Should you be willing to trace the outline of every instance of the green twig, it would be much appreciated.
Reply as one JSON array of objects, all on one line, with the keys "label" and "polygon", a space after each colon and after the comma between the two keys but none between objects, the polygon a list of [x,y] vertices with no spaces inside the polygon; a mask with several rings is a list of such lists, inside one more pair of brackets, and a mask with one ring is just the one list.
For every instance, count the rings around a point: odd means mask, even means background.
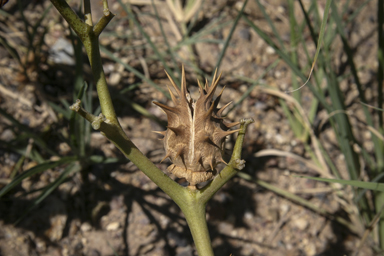
[{"label": "green twig", "polygon": [[242,119],[241,122],[241,126],[232,155],[231,159],[227,166],[221,171],[219,175],[215,177],[213,181],[201,190],[200,199],[203,203],[206,203],[224,184],[236,174],[238,170],[240,170],[244,167],[245,161],[241,160],[241,151],[247,126],[255,121],[252,119]]},{"label": "green twig", "polygon": [[96,83],[97,90],[99,97],[102,112],[107,119],[114,124],[119,125],[112,102],[106,81],[105,76],[101,62],[99,47],[98,37],[102,31],[114,16],[111,12],[104,10],[104,15],[94,27],[89,25],[89,20],[88,24],[82,21],[66,2],[65,0],[51,0],[52,3],[80,38],[85,47]]}]

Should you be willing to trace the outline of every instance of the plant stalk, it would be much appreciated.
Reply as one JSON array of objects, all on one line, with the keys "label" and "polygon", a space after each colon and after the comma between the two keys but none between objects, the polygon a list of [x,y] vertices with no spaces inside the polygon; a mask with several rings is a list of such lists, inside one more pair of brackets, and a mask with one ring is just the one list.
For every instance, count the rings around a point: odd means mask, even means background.
[{"label": "plant stalk", "polygon": [[196,248],[197,252],[199,256],[214,256],[208,229],[206,219],[206,213],[205,209],[206,205],[196,198],[196,192],[190,191],[188,198],[188,203],[180,207],[184,214],[191,232]]},{"label": "plant stalk", "polygon": [[[214,256],[213,251],[206,221],[205,212],[206,203],[231,177],[244,167],[244,161],[240,159],[242,146],[247,125],[254,121],[251,119],[243,119],[240,123],[241,125],[239,133],[234,149],[231,160],[227,167],[223,170],[222,175],[218,175],[211,184],[207,185],[208,189],[194,190],[182,187],[170,178],[159,169],[145,156],[140,151],[127,136],[118,122],[107,85],[102,65],[99,47],[98,37],[102,31],[114,15],[109,12],[106,0],[104,0],[104,15],[95,26],[91,26],[91,14],[86,18],[86,22],[83,22],[73,11],[64,0],[50,0],[60,13],[74,30],[81,40],[85,47],[91,66],[93,75],[96,82],[98,95],[102,111],[99,116],[94,116],[81,107],[81,101],[77,100],[70,108],[91,123],[93,128],[100,131],[104,136],[114,143],[116,147],[142,171],[156,184],[178,204],[184,214],[190,229],[197,251],[200,256]],[[86,0],[86,11],[90,14],[90,1]]]}]

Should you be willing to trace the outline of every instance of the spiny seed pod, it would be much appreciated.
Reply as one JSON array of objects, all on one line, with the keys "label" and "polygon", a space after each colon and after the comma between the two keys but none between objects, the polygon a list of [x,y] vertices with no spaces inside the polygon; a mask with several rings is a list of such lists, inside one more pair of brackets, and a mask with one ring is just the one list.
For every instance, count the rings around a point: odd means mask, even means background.
[{"label": "spiny seed pod", "polygon": [[181,90],[177,87],[171,77],[167,74],[176,93],[177,97],[168,86],[167,86],[173,102],[175,106],[171,107],[157,102],[152,102],[158,106],[166,113],[168,120],[167,131],[155,132],[164,135],[164,145],[166,154],[162,161],[169,157],[173,163],[167,170],[180,178],[184,178],[189,182],[190,186],[194,186],[199,183],[212,179],[217,173],[216,166],[221,162],[226,163],[223,159],[225,137],[240,130],[234,130],[228,131],[228,129],[239,124],[239,122],[224,124],[222,114],[224,110],[230,103],[220,108],[217,107],[219,103],[224,88],[215,100],[212,100],[221,75],[217,78],[215,73],[210,87],[207,80],[204,89],[198,81],[200,96],[195,102],[191,97],[187,89],[184,68],[183,66],[182,73],[182,79]]}]

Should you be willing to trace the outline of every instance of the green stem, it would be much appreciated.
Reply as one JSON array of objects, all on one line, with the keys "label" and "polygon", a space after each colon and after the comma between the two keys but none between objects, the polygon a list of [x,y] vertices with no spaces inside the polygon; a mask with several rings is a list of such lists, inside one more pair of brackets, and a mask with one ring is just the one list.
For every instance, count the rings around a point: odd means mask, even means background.
[{"label": "green stem", "polygon": [[[98,37],[101,32],[107,25],[114,16],[109,10],[104,10],[104,15],[95,26],[90,26],[91,22],[90,17],[87,18],[88,24],[82,21],[64,0],[51,0],[52,3],[80,38],[86,50],[91,66],[96,85],[101,107],[102,112],[107,119],[112,123],[119,125],[112,102],[102,65],[99,47]],[[85,1],[87,9],[90,9],[89,2]],[[86,11],[90,14],[89,10]]]},{"label": "green stem", "polygon": [[[81,102],[82,101],[78,100],[75,104],[70,107],[73,111],[75,111],[92,124],[93,128],[99,130],[107,138],[130,160],[142,171],[157,185],[179,205],[186,200],[185,192],[187,189],[182,187],[170,178],[159,169],[145,156],[141,152],[126,135],[119,125],[117,124],[106,122],[106,119],[102,116],[95,116],[89,113],[80,106]],[[100,126],[95,127],[95,123]]]},{"label": "green stem", "polygon": [[101,59],[98,39],[93,37],[91,33],[90,37],[85,38],[83,42],[91,65],[92,71],[96,85],[98,95],[102,112],[106,118],[110,121],[115,124],[119,124],[117,119],[111,97],[109,91],[102,65],[101,64]]},{"label": "green stem", "polygon": [[203,256],[212,256],[214,255],[212,247],[208,229],[206,219],[206,215],[205,206],[207,205],[196,199],[196,192],[190,191],[189,199],[187,203],[180,207],[184,214],[191,232],[196,248],[198,255]]},{"label": "green stem", "polygon": [[65,0],[51,0],[51,2],[59,12],[61,15],[68,23],[76,33],[77,35],[82,34],[82,31],[85,30],[86,25],[85,24],[77,15],[66,2]]},{"label": "green stem", "polygon": [[241,160],[241,152],[245,134],[248,125],[255,121],[252,119],[242,119],[240,123],[240,129],[235,145],[230,162],[228,164],[213,180],[213,181],[202,189],[198,195],[199,199],[203,204],[207,203],[210,198],[230,179],[240,170],[244,167],[245,161]]}]

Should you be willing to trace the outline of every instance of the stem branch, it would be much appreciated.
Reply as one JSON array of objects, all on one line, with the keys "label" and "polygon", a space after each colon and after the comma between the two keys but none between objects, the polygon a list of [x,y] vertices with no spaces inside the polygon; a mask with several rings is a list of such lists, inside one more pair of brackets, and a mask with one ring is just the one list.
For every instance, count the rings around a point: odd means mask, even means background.
[{"label": "stem branch", "polygon": [[242,119],[240,122],[240,129],[235,145],[232,155],[231,159],[227,166],[215,177],[211,183],[206,186],[200,191],[199,198],[202,203],[206,204],[211,197],[230,179],[240,170],[243,169],[245,162],[244,160],[241,160],[241,152],[245,134],[248,125],[255,121],[252,119]]}]

